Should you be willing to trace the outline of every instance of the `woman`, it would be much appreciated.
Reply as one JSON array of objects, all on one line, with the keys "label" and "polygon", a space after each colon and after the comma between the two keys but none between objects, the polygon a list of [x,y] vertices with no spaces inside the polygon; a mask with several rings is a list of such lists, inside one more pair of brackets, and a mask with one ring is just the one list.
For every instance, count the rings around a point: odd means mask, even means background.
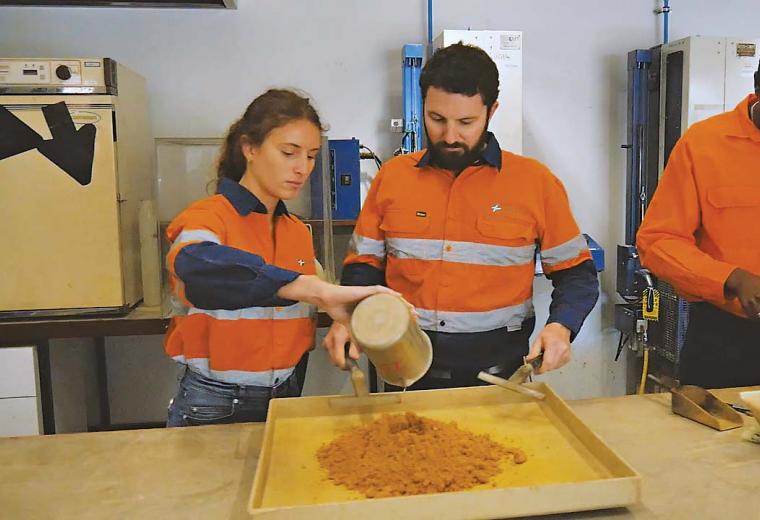
[{"label": "woman", "polygon": [[335,320],[346,323],[354,304],[373,293],[390,291],[383,287],[341,287],[321,281],[315,275],[315,260],[311,236],[306,226],[288,212],[283,202],[296,196],[312,172],[319,149],[322,127],[318,114],[307,99],[289,90],[269,90],[251,102],[241,119],[230,127],[218,165],[218,193],[193,204],[175,218],[166,232],[172,246],[167,258],[176,312],[166,336],[165,349],[170,356],[187,367],[175,398],[170,402],[167,427],[218,423],[264,421],[270,398],[300,396],[302,385],[294,368],[314,343],[316,304]]}]

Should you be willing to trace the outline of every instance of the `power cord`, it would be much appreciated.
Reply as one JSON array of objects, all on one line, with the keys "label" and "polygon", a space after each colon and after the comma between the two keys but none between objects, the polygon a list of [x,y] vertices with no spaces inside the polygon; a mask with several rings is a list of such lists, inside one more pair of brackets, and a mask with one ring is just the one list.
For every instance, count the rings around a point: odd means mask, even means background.
[{"label": "power cord", "polygon": [[360,144],[360,149],[366,150],[366,153],[360,153],[360,159],[373,159],[378,170],[382,167],[382,160],[368,147],[364,145]]}]

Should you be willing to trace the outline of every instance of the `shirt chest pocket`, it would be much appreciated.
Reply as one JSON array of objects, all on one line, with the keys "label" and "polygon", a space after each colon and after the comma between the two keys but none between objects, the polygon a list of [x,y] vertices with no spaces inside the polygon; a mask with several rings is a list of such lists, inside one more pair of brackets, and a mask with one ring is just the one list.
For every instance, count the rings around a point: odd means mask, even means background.
[{"label": "shirt chest pocket", "polygon": [[709,188],[707,194],[707,198],[709,203],[716,208],[720,209],[741,208],[753,208],[756,210],[760,209],[760,185],[756,186],[728,186]]},{"label": "shirt chest pocket", "polygon": [[438,240],[427,240],[430,226],[430,216],[425,210],[416,210],[392,209],[386,211],[380,226],[385,235],[386,252],[388,259],[387,271],[388,276],[399,276],[414,284],[420,283],[421,278],[430,266],[429,260],[441,259],[441,246]]},{"label": "shirt chest pocket", "polygon": [[530,221],[511,218],[497,218],[486,216],[479,216],[476,223],[476,227],[479,233],[487,238],[506,245],[527,245],[535,243],[537,238],[535,223]]},{"label": "shirt chest pocket", "polygon": [[707,189],[707,198],[709,213],[703,214],[703,225],[714,234],[719,234],[726,237],[734,237],[742,241],[751,238],[757,239],[760,235],[758,227],[760,223],[760,185],[754,186],[724,186]]},{"label": "shirt chest pocket", "polygon": [[392,209],[385,212],[380,228],[388,236],[417,236],[422,234],[428,230],[430,226],[430,217],[426,211],[397,209]]}]

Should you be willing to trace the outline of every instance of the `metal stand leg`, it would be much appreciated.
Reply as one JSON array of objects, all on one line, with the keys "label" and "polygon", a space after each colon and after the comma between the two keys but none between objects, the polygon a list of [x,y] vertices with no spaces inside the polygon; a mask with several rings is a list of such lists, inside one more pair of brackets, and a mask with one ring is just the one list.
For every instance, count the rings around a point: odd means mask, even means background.
[{"label": "metal stand leg", "polygon": [[368,362],[369,368],[369,391],[372,393],[376,393],[378,390],[378,378],[375,366],[370,362]]},{"label": "metal stand leg", "polygon": [[96,374],[99,398],[100,418],[100,430],[109,430],[111,426],[110,400],[109,398],[107,368],[105,346],[105,337],[95,337]]},{"label": "metal stand leg", "polygon": [[43,427],[43,433],[46,435],[56,434],[54,410],[52,381],[51,376],[50,349],[48,340],[42,340],[36,344],[37,352],[40,392],[40,399],[42,411]]}]

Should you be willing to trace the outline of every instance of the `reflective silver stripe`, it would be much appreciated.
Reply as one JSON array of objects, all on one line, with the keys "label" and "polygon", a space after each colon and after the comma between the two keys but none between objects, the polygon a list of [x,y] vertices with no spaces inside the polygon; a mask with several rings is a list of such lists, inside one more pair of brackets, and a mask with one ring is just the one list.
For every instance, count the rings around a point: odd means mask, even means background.
[{"label": "reflective silver stripe", "polygon": [[208,358],[192,358],[187,360],[183,354],[172,358],[178,362],[187,365],[194,371],[206,377],[227,383],[251,386],[273,387],[285,381],[293,372],[295,368],[278,369],[266,371],[246,371],[228,370],[222,371],[209,369]]},{"label": "reflective silver stripe", "polygon": [[252,307],[241,309],[232,310],[216,309],[201,309],[194,307],[189,309],[188,315],[204,314],[219,320],[257,319],[261,320],[274,318],[274,307]]},{"label": "reflective silver stripe", "polygon": [[450,262],[483,265],[501,266],[524,265],[534,262],[535,245],[514,247],[459,241],[453,241],[430,239],[414,239],[390,237],[386,239],[388,255],[401,259],[440,260]]},{"label": "reflective silver stripe", "polygon": [[216,243],[221,245],[221,241],[215,233],[207,230],[183,230],[173,242],[173,246],[187,242],[194,242],[199,241]]},{"label": "reflective silver stripe", "polygon": [[202,314],[207,315],[219,320],[237,320],[241,319],[260,320],[277,320],[303,318],[313,318],[316,314],[316,309],[314,305],[308,304],[303,302],[299,302],[293,305],[281,307],[254,307],[232,310],[216,309],[212,310],[206,309],[201,309],[193,307],[188,310],[187,315]]},{"label": "reflective silver stripe", "polygon": [[522,326],[523,321],[534,316],[532,300],[529,299],[520,304],[487,311],[466,312],[440,311],[417,308],[419,326],[425,330],[442,332],[459,333],[482,332],[506,327],[510,330],[519,330]]},{"label": "reflective silver stripe", "polygon": [[445,241],[443,248],[443,261],[483,265],[506,266],[527,264],[534,262],[535,250],[535,245],[516,247],[485,244],[467,242]]},{"label": "reflective silver stripe", "polygon": [[[207,230],[184,230],[179,234],[170,247],[170,252],[185,243],[190,242],[196,242],[200,241],[221,244],[221,241],[216,234]],[[166,266],[171,272],[173,267],[169,265],[169,257],[167,254],[166,261]]]},{"label": "reflective silver stripe", "polygon": [[[221,240],[212,232],[205,230],[183,230],[177,237],[171,245],[170,251],[172,251],[183,244],[190,242],[211,242],[217,244],[221,244]],[[167,267],[169,258],[167,255]]]},{"label": "reflective silver stripe", "polygon": [[391,237],[386,237],[387,255],[402,259],[441,260],[443,252],[443,241],[432,239],[414,239]]},{"label": "reflective silver stripe", "polygon": [[582,253],[583,251],[589,249],[584,235],[579,235],[560,245],[547,249],[543,249],[540,251],[542,263],[546,265],[552,265],[573,259]]},{"label": "reflective silver stripe", "polygon": [[190,309],[181,302],[180,298],[177,295],[173,294],[170,297],[170,303],[171,307],[170,316],[186,316]]},{"label": "reflective silver stripe", "polygon": [[315,305],[302,302],[299,302],[293,305],[282,307],[275,307],[274,318],[275,320],[280,319],[315,318],[317,314],[317,309]]},{"label": "reflective silver stripe", "polygon": [[385,244],[382,240],[377,240],[362,236],[354,232],[348,246],[348,251],[358,255],[365,255],[374,256],[384,261],[385,256]]}]

